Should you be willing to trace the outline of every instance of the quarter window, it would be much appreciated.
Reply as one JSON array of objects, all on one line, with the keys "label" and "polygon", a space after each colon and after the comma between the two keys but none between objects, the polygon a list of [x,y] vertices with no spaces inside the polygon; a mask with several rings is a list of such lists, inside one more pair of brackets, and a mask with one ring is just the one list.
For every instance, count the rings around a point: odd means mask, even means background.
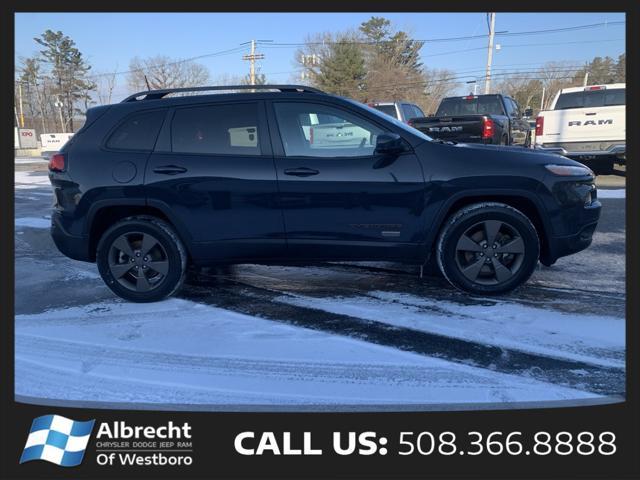
[{"label": "quarter window", "polygon": [[217,105],[177,109],[172,122],[172,151],[184,153],[242,155],[261,155],[258,131],[258,107],[256,103],[244,103],[240,104]]},{"label": "quarter window", "polygon": [[283,144],[286,156],[325,157],[356,157],[373,155],[377,137],[383,130],[371,123],[354,115],[332,107],[316,104],[294,103],[274,103],[275,110]]},{"label": "quarter window", "polygon": [[125,150],[151,151],[154,147],[156,139],[167,110],[154,110],[139,113],[128,117],[115,131],[109,138],[106,144],[107,148]]}]

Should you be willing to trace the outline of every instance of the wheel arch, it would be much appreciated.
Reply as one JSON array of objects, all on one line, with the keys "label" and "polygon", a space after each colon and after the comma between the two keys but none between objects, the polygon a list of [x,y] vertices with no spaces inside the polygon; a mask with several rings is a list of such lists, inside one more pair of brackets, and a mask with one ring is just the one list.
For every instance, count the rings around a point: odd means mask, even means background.
[{"label": "wheel arch", "polygon": [[145,203],[132,202],[130,203],[119,203],[102,203],[94,206],[90,214],[90,218],[88,230],[89,254],[91,257],[91,261],[96,261],[96,251],[99,240],[108,228],[117,222],[125,218],[135,216],[149,216],[161,219],[168,224],[174,229],[175,233],[182,242],[187,252],[188,257],[191,258],[190,238],[185,238],[185,232],[179,220],[175,219],[168,209],[162,207],[162,205],[149,205]]},{"label": "wheel arch", "polygon": [[450,217],[462,208],[475,203],[492,202],[504,203],[520,211],[529,218],[538,233],[540,241],[540,258],[543,263],[548,262],[550,254],[549,249],[549,243],[550,227],[544,213],[544,209],[535,195],[525,191],[477,191],[465,192],[452,196],[440,210],[427,236],[428,254],[432,259],[436,245],[436,240],[447,221]]}]

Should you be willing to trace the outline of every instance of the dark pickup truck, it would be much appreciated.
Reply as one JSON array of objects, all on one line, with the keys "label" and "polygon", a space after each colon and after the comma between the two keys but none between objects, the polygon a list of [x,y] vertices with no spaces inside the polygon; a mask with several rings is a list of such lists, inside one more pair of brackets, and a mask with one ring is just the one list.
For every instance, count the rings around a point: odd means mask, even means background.
[{"label": "dark pickup truck", "polygon": [[511,97],[499,94],[489,94],[485,95],[473,95],[443,98],[435,115],[430,117],[411,118],[409,124],[433,138],[464,143],[477,143],[503,145],[519,145],[529,148],[531,144],[531,128],[521,113],[519,106]]}]

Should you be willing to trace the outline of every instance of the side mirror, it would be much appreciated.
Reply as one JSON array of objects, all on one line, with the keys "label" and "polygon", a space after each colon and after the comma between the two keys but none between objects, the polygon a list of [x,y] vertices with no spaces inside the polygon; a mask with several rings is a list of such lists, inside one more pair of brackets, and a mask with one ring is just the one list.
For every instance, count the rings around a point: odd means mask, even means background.
[{"label": "side mirror", "polygon": [[528,108],[524,110],[524,117],[526,117],[528,118],[533,116],[533,110],[532,108]]},{"label": "side mirror", "polygon": [[394,133],[384,133],[377,136],[376,144],[375,153],[381,155],[390,156],[397,155],[405,151],[405,147],[404,143],[402,139],[398,134]]}]

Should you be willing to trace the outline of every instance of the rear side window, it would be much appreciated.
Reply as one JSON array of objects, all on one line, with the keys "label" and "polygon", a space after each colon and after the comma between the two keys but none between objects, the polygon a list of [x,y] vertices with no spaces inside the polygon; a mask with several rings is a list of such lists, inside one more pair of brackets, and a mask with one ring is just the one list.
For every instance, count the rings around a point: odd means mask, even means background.
[{"label": "rear side window", "polygon": [[393,104],[388,104],[386,105],[373,105],[373,108],[382,112],[395,118],[397,118],[397,114],[395,105]]},{"label": "rear side window", "polygon": [[415,111],[412,105],[408,104],[402,104],[402,109],[404,117],[407,120],[412,119],[410,118],[415,118]]},{"label": "rear side window", "polygon": [[414,114],[414,118],[423,117],[425,117],[424,113],[417,105],[413,105]]},{"label": "rear side window", "polygon": [[109,138],[106,145],[109,149],[128,150],[149,151],[153,150],[157,136],[166,113],[166,110],[155,110],[143,112],[129,116],[117,128]]},{"label": "rear side window", "polygon": [[244,103],[242,104],[214,105],[189,108],[183,108],[176,110],[172,124],[172,148],[173,152],[206,154],[253,155],[260,155],[261,151],[258,135],[258,103]]}]

